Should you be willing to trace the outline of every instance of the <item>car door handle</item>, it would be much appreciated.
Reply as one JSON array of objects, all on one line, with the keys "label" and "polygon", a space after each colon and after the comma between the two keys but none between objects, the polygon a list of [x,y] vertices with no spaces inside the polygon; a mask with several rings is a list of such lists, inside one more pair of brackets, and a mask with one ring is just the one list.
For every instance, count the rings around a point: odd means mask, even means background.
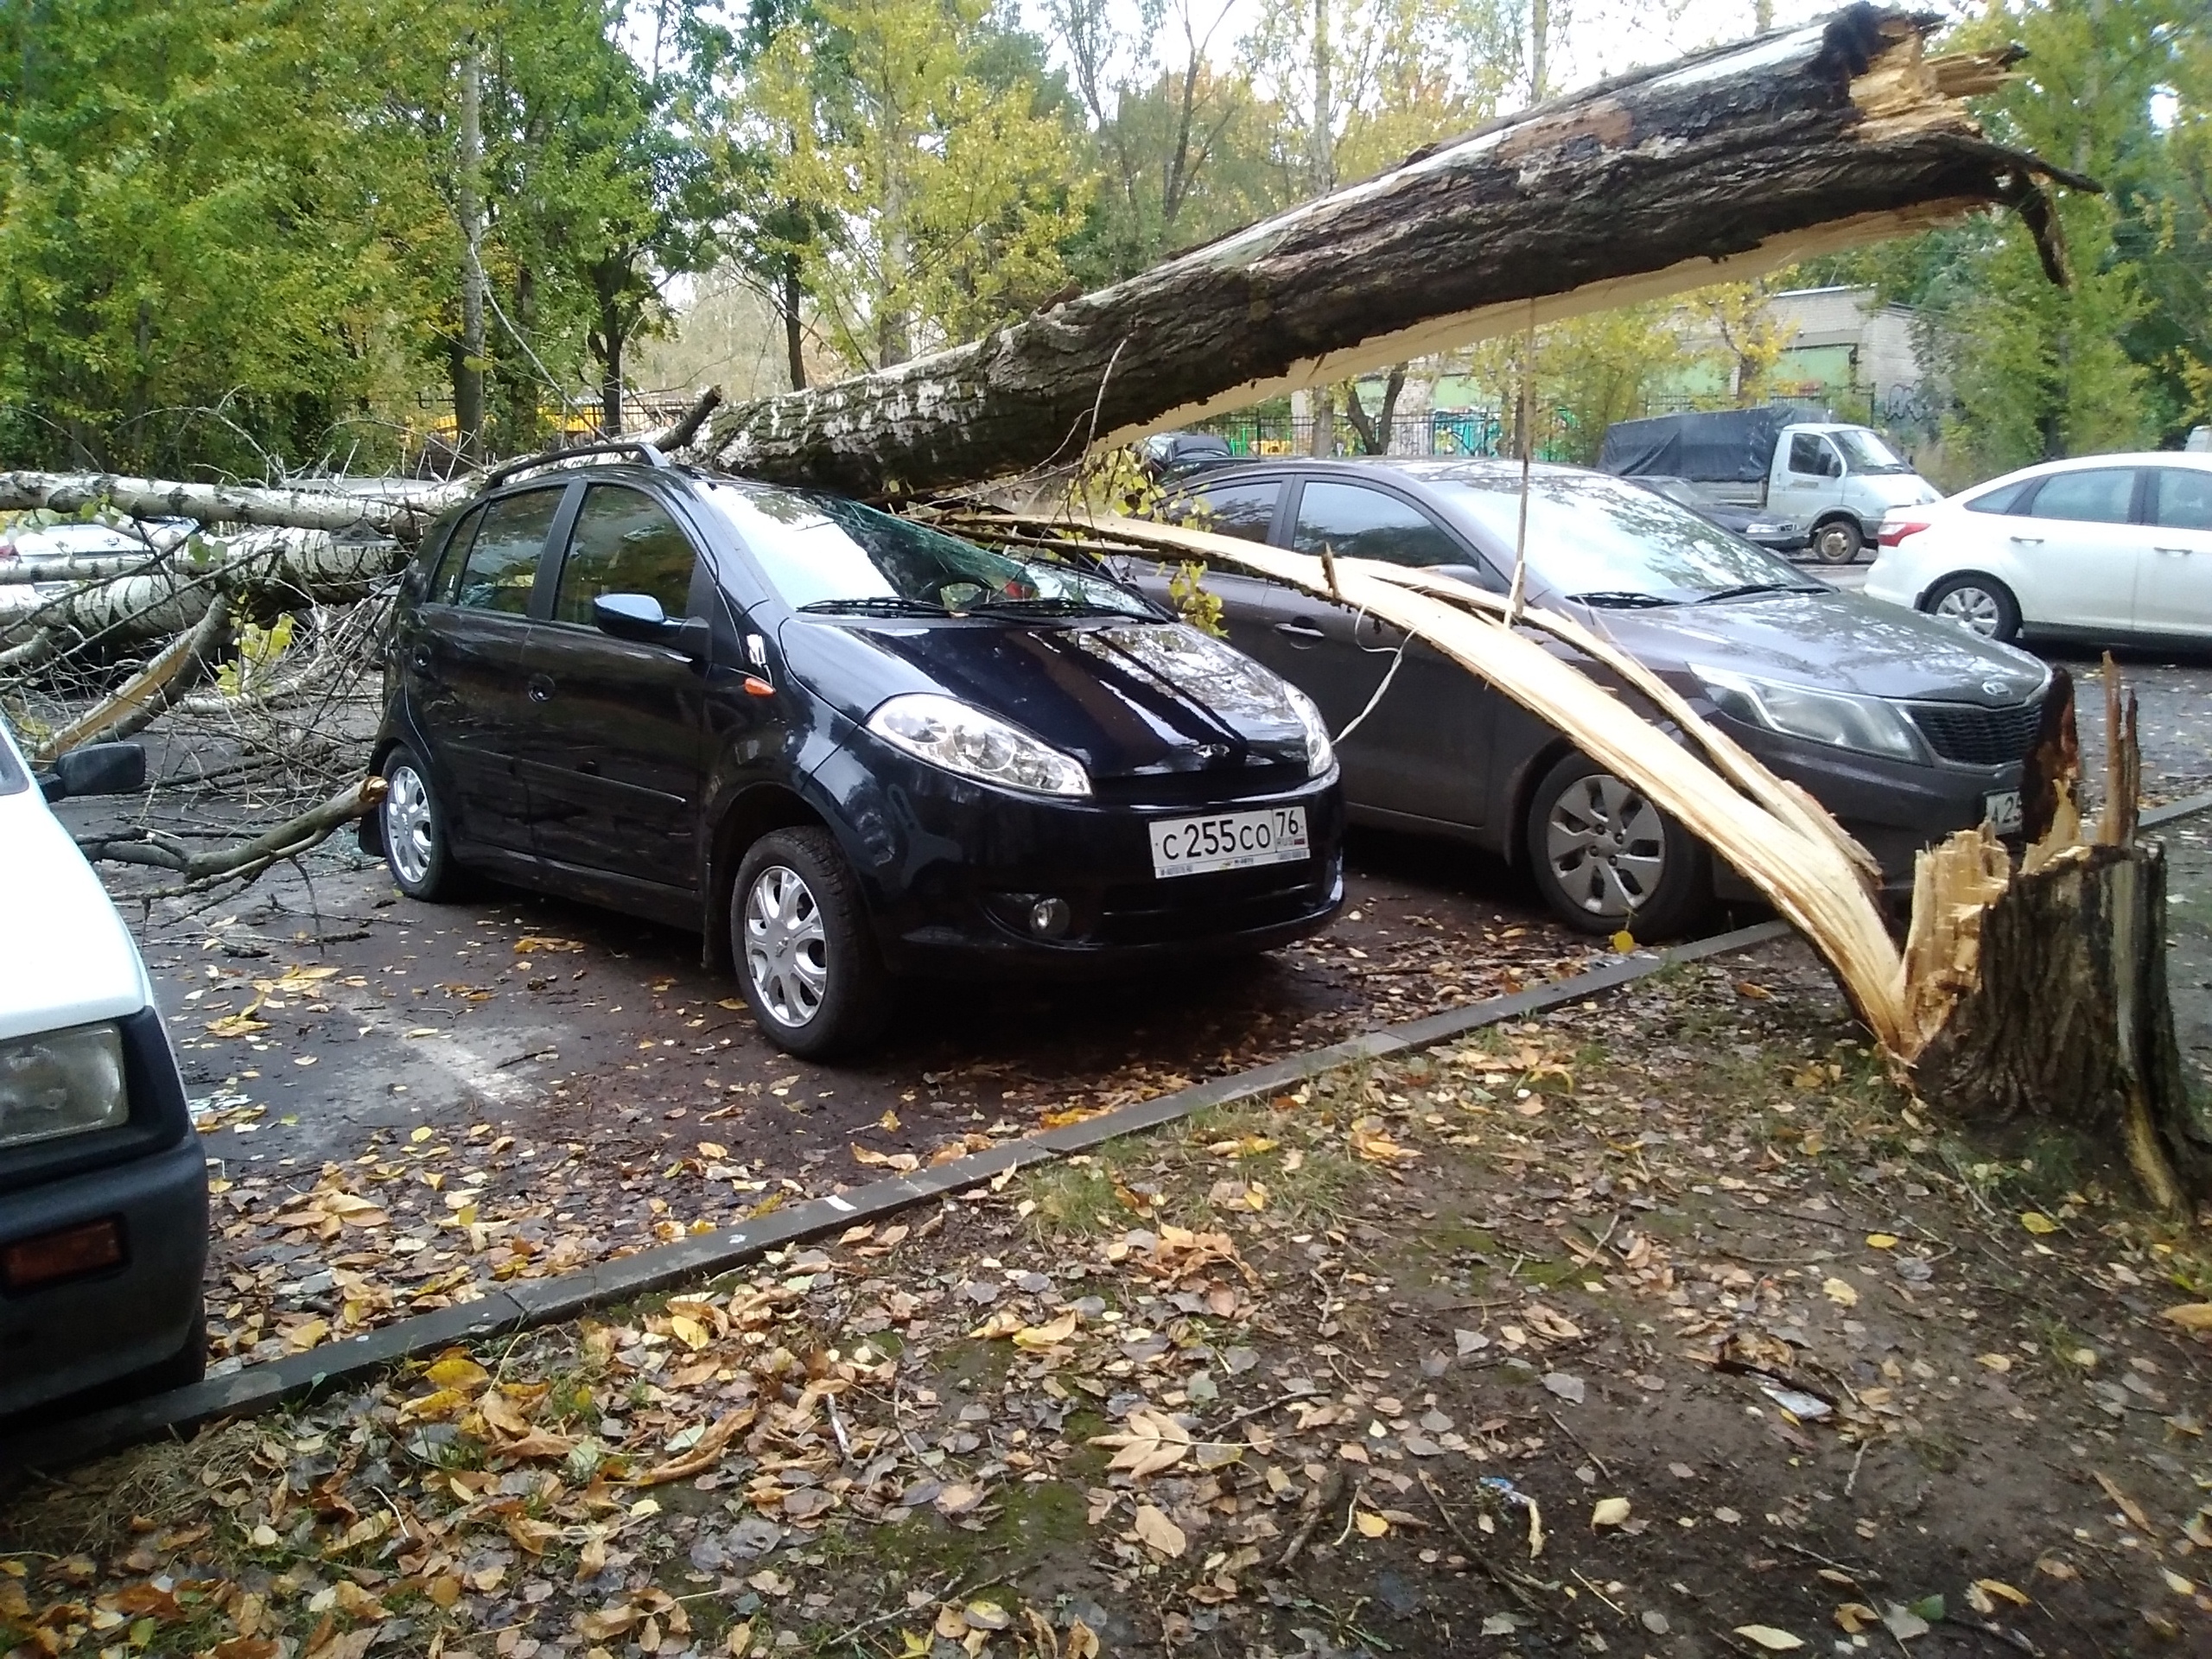
[{"label": "car door handle", "polygon": [[1326,638],[1323,630],[1310,621],[1302,619],[1274,624],[1275,631],[1286,636],[1308,643],[1319,642]]},{"label": "car door handle", "polygon": [[2008,538],[2014,543],[2026,545],[2039,545],[2043,543],[2044,537],[2033,537],[2014,535]]},{"label": "car door handle", "polygon": [[550,700],[555,691],[555,683],[550,677],[541,673],[533,673],[526,682],[526,693],[531,702],[542,704]]},{"label": "car door handle", "polygon": [[2152,550],[2162,555],[2175,555],[2186,556],[2194,550],[2184,546],[2154,546]]}]

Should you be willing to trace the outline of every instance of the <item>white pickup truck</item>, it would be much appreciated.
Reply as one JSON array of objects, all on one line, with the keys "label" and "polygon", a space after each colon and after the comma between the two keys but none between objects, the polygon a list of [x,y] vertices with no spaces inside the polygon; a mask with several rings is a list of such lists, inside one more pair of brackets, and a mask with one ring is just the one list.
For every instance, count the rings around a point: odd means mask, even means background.
[{"label": "white pickup truck", "polygon": [[1848,563],[1873,543],[1884,516],[1891,510],[1936,501],[1941,494],[1869,428],[1822,419],[1815,411],[1771,404],[1757,409],[1689,412],[1614,423],[1605,433],[1599,464],[1600,470],[1626,477],[1669,476],[1689,480],[1717,502],[1745,506],[1807,532],[1813,554],[1824,563]]}]

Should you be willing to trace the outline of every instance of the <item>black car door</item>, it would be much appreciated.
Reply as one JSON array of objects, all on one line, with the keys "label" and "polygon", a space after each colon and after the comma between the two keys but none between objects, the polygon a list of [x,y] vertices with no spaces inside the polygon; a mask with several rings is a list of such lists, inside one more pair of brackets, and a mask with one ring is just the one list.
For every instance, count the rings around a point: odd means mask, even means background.
[{"label": "black car door", "polygon": [[[1337,738],[1347,799],[1352,807],[1476,828],[1487,820],[1491,742],[1498,699],[1488,687],[1430,646],[1348,607],[1300,591],[1285,590],[1284,604],[1271,629],[1281,644],[1263,658],[1313,698]],[[1462,567],[1492,586],[1503,585],[1483,556],[1408,498],[1361,481],[1310,475],[1300,481],[1292,511],[1290,544],[1298,552],[1374,559],[1407,565]]]},{"label": "black car door", "polygon": [[518,762],[518,749],[530,721],[522,664],[531,626],[529,612],[538,564],[563,496],[563,487],[556,485],[496,499],[458,525],[404,645],[410,714],[430,753],[423,758],[448,784],[453,835],[459,842],[519,852],[531,848],[531,802]]},{"label": "black car door", "polygon": [[707,583],[694,544],[668,508],[641,490],[611,482],[586,486],[556,570],[542,597],[545,619],[532,630],[523,667],[532,721],[524,767],[537,820],[536,849],[540,856],[568,865],[677,888],[696,886],[702,738],[703,664],[671,645],[621,640],[600,631],[593,622],[593,601],[606,593],[641,594],[654,598],[671,620],[693,615]]}]

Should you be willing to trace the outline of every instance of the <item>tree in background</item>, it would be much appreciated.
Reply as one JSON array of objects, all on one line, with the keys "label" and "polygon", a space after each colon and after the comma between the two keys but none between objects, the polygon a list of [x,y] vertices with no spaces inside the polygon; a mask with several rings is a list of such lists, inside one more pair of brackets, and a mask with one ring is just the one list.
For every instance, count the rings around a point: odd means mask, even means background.
[{"label": "tree in background", "polygon": [[760,145],[772,199],[810,207],[823,232],[797,250],[837,349],[855,365],[877,368],[907,360],[919,344],[963,340],[1033,307],[1065,285],[1068,270],[1060,249],[1080,226],[1085,190],[1073,167],[1066,123],[1052,109],[1033,48],[993,28],[978,0],[822,0],[810,18],[780,27],[755,60],[743,86],[741,114],[772,136]]}]

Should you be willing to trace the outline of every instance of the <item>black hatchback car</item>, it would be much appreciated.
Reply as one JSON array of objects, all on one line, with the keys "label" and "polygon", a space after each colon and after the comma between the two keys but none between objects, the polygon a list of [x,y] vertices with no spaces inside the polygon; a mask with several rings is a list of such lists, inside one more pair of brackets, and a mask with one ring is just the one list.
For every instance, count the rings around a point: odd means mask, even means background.
[{"label": "black hatchback car", "polygon": [[386,712],[372,756],[389,792],[362,834],[408,894],[435,899],[473,868],[704,932],[710,960],[731,960],[764,1033],[791,1052],[820,1056],[866,1040],[887,1011],[890,979],[925,972],[1050,974],[1125,970],[1168,956],[1260,951],[1319,929],[1341,904],[1342,801],[1326,728],[1306,697],[1231,647],[1173,619],[1086,560],[995,550],[833,497],[694,474],[643,449],[644,463],[518,464],[431,532],[407,579],[388,654]]},{"label": "black hatchback car", "polygon": [[[1989,819],[2001,833],[2019,829],[2021,763],[2036,732],[2050,671],[2037,658],[1948,625],[1837,590],[1639,483],[1560,465],[1533,469],[1525,523],[1529,597],[1613,638],[1780,774],[1802,785],[1868,848],[1895,884],[1909,882],[1916,850],[1931,841]],[[1353,820],[1464,839],[1524,863],[1554,912],[1583,930],[1662,937],[1693,922],[1715,894],[1750,897],[1750,890],[1633,786],[1578,753],[1559,732],[1438,653],[1352,608],[1233,570],[1215,570],[1206,583],[1222,599],[1230,640],[1313,696],[1335,734]],[[1162,512],[1193,525],[1287,548],[1433,568],[1500,594],[1507,589],[1521,518],[1521,467],[1495,461],[1284,460],[1209,469],[1172,490]],[[1147,589],[1165,589],[1166,570],[1134,562],[1123,573]]]}]

